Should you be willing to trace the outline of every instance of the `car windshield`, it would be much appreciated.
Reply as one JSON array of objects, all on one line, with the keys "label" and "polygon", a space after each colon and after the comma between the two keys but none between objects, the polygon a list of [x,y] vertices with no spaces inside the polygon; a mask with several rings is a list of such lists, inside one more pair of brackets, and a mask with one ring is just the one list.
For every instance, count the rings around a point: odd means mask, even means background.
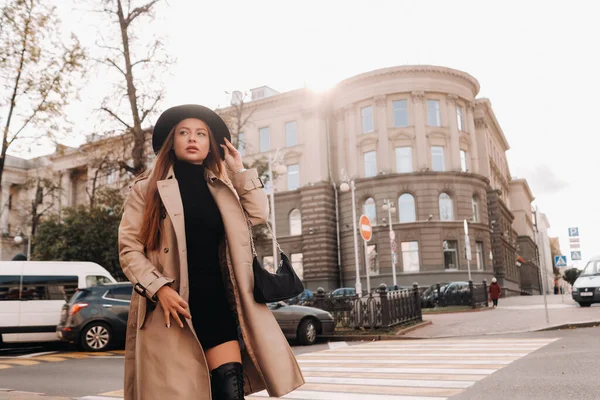
[{"label": "car windshield", "polygon": [[600,275],[600,260],[596,260],[598,261],[590,261],[580,275],[581,276],[589,276]]}]

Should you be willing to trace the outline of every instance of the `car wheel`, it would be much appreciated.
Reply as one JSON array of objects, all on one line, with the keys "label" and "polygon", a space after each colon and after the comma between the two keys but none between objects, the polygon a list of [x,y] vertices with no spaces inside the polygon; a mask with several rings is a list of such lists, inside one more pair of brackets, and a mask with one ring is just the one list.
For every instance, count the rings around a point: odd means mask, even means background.
[{"label": "car wheel", "polygon": [[86,351],[95,352],[104,351],[112,345],[112,330],[108,324],[101,322],[92,322],[82,331],[80,341],[81,348]]},{"label": "car wheel", "polygon": [[582,307],[590,307],[591,305],[591,303],[578,302],[580,303],[578,304]]},{"label": "car wheel", "polygon": [[317,326],[315,320],[311,318],[309,318],[302,321],[298,329],[297,337],[300,344],[305,345],[311,345],[315,343],[317,338]]}]

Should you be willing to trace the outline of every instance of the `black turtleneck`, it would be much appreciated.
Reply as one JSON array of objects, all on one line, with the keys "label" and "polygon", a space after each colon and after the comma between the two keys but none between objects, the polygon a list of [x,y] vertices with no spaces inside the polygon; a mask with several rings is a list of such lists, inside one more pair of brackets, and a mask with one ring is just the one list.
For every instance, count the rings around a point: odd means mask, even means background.
[{"label": "black turtleneck", "polygon": [[222,277],[219,262],[219,244],[224,234],[224,228],[220,212],[210,192],[205,178],[203,165],[196,165],[183,161],[177,160],[174,165],[174,171],[178,183],[183,205],[190,290],[190,295],[200,292],[206,294],[222,286]]}]

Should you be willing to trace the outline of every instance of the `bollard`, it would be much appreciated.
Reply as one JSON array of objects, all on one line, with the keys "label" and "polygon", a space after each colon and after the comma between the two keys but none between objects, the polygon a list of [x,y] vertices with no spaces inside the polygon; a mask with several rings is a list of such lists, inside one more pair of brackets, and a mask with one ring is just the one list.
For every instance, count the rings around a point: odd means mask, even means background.
[{"label": "bollard", "polygon": [[[414,299],[415,305],[414,309],[416,310],[416,315],[414,316],[418,321],[422,321],[422,314],[420,298],[419,291],[419,286],[417,282],[414,282],[413,285]],[[439,283],[438,285],[438,290],[439,288]]]},{"label": "bollard", "polygon": [[477,308],[476,307],[476,301],[473,282],[472,280],[469,280],[469,284],[470,300],[470,304],[473,309]]},{"label": "bollard", "polygon": [[485,302],[485,307],[489,307],[489,297],[488,292],[487,281],[485,278],[483,281],[483,287]]},{"label": "bollard", "polygon": [[325,310],[324,306],[325,300],[325,292],[323,288],[321,287],[320,286],[315,294],[315,307],[320,309]]},{"label": "bollard", "polygon": [[437,283],[436,285],[436,289],[437,295],[434,302],[434,307],[443,306],[439,304],[442,302],[441,301],[440,290],[440,283]]},{"label": "bollard", "polygon": [[379,296],[380,300],[382,317],[381,318],[382,326],[386,328],[390,326],[392,322],[390,316],[390,308],[387,290],[387,287],[385,283],[381,283],[377,289],[377,293]]}]

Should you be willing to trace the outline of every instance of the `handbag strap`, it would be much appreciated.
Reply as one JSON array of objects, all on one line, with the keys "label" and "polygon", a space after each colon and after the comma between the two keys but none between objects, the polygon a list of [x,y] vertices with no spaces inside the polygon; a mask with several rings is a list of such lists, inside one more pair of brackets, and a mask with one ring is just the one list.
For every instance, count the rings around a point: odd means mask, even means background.
[{"label": "handbag strap", "polygon": [[[252,230],[252,225],[248,214],[244,209],[244,213],[248,227],[248,229],[250,237],[250,241],[252,249],[252,252],[255,257],[258,257],[257,254],[253,237]],[[278,249],[280,253],[284,253],[283,252],[271,228],[269,221],[265,221],[267,228],[275,242]]]}]

